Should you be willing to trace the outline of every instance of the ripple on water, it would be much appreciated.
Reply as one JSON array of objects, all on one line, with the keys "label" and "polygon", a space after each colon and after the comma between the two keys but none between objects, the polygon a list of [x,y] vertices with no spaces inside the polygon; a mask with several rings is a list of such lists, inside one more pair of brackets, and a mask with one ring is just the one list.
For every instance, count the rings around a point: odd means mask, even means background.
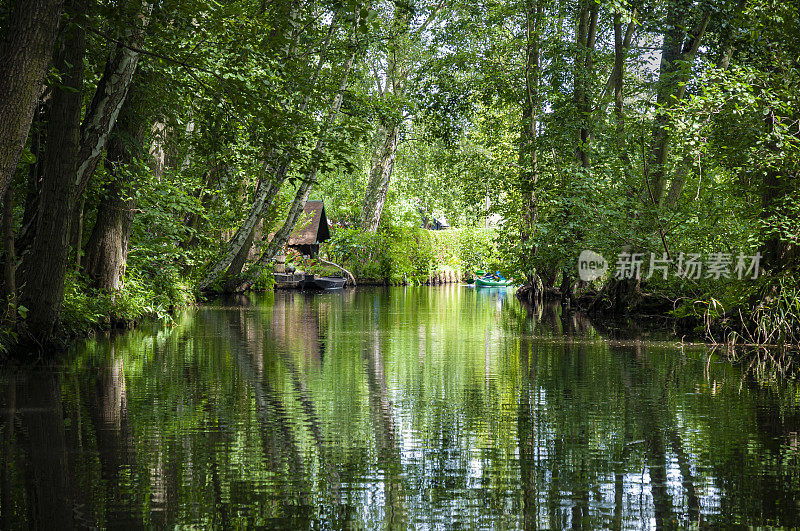
[{"label": "ripple on water", "polygon": [[197,309],[172,328],[137,331],[81,344],[58,366],[0,371],[1,523],[58,522],[86,526],[341,528],[626,528],[752,525],[797,527],[800,493],[798,435],[800,428],[797,388],[789,384],[760,385],[729,364],[710,357],[705,347],[631,338],[608,340],[579,316],[563,319],[557,306],[528,311],[506,293],[445,287],[361,289],[315,296],[284,292],[245,301],[247,305],[220,304]]}]

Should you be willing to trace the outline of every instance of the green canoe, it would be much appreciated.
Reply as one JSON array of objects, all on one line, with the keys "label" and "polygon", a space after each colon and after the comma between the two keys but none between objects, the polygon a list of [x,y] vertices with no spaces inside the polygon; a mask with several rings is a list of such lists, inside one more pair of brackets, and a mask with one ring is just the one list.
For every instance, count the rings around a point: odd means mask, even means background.
[{"label": "green canoe", "polygon": [[510,280],[497,281],[481,278],[477,278],[475,281],[475,287],[505,287],[513,285]]}]

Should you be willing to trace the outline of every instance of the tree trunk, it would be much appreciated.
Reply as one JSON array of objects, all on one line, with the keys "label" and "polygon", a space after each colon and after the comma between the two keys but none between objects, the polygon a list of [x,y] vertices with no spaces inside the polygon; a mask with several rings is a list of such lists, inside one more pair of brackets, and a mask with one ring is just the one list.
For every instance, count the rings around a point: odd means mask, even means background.
[{"label": "tree trunk", "polygon": [[624,129],[623,90],[625,50],[623,40],[622,31],[621,12],[615,11],[613,20],[615,43],[615,48],[614,65],[612,73],[612,79],[614,95],[614,112],[616,123],[616,134],[617,148],[621,154],[624,148]]},{"label": "tree trunk", "polygon": [[234,292],[238,283],[238,277],[241,273],[246,262],[253,244],[256,230],[256,226],[253,226],[247,238],[225,273],[226,281],[223,287],[223,291],[227,293]]},{"label": "tree trunk", "polygon": [[[80,148],[77,159],[77,167],[74,182],[76,198],[82,198],[89,182],[96,168],[112,132],[116,121],[126,97],[132,79],[138,65],[139,53],[126,46],[140,45],[144,35],[144,30],[149,21],[149,17],[152,4],[141,2],[141,8],[128,27],[106,62],[104,71],[80,128]],[[83,215],[82,209],[83,201],[74,201],[72,216],[75,228],[83,225],[77,220]],[[78,234],[75,230],[70,238],[78,251],[81,243]]]},{"label": "tree trunk", "polygon": [[41,92],[42,84],[53,54],[53,44],[56,37],[63,0],[12,0],[6,30],[6,39],[0,45],[0,196],[4,195],[11,182],[28,135],[32,120]]},{"label": "tree trunk", "polygon": [[658,206],[662,204],[665,194],[667,173],[666,168],[671,149],[669,133],[669,109],[684,97],[686,84],[694,58],[709,21],[710,11],[704,12],[699,23],[684,43],[685,34],[684,25],[692,5],[679,0],[670,3],[666,21],[667,27],[664,36],[657,94],[657,113],[653,128],[648,169],[648,182],[647,197],[652,204]]},{"label": "tree trunk", "polygon": [[3,296],[7,306],[6,315],[12,319],[16,316],[16,259],[14,235],[13,222],[13,186],[9,184],[4,199],[4,205],[2,221],[3,228],[4,248],[4,255]]},{"label": "tree trunk", "polygon": [[139,80],[132,85],[119,115],[116,127],[108,142],[105,164],[111,180],[98,207],[97,218],[86,247],[85,271],[95,287],[110,293],[120,290],[127,262],[128,247],[135,211],[137,185],[136,178],[127,169],[143,156],[143,148],[145,136],[148,127],[146,108],[142,103],[145,96],[146,84]]},{"label": "tree trunk", "polygon": [[210,268],[208,273],[200,284],[201,291],[207,289],[222,276],[225,271],[229,269],[232,263],[248,240],[252,241],[251,236],[262,215],[272,204],[286,178],[289,163],[285,163],[274,172],[269,171],[270,162],[264,162],[264,173],[257,187],[255,197],[247,217],[228,244],[225,256]]},{"label": "tree trunk", "polygon": [[[275,148],[268,153],[263,168],[263,174],[258,184],[253,202],[247,217],[228,243],[224,257],[213,265],[200,284],[200,289],[205,290],[224,275],[227,279],[222,291],[231,292],[235,289],[236,276],[240,274],[253,243],[255,229],[264,214],[272,205],[286,179],[292,160],[286,153],[281,156],[285,159],[278,162],[280,155]],[[334,14],[329,30],[321,49],[315,70],[302,101],[297,109],[301,114],[306,112],[327,56],[326,52],[333,36],[341,13],[337,10]],[[291,124],[292,132],[297,133],[297,124]],[[292,47],[296,48],[298,40],[294,39]],[[290,14],[296,6],[292,5],[289,10]]]},{"label": "tree trunk", "polygon": [[537,136],[538,114],[541,103],[539,93],[540,73],[540,23],[542,12],[541,3],[535,0],[528,0],[526,7],[525,97],[523,102],[521,140],[518,154],[520,173],[519,177],[523,203],[520,234],[523,256],[522,260],[526,267],[526,284],[520,290],[519,295],[525,295],[530,303],[541,296],[541,282],[534,266],[534,260],[536,249],[534,241],[538,212],[536,190],[539,174]]},{"label": "tree trunk", "polygon": [[631,45],[634,32],[636,25],[635,18],[637,15],[637,11],[634,7],[631,12],[631,20],[628,24],[625,30],[624,36],[618,41],[616,32],[622,30],[621,15],[620,11],[615,11],[613,21],[615,33],[615,59],[612,71],[598,99],[597,111],[603,111],[604,110],[615,87],[618,75],[624,75],[624,60]]},{"label": "tree trunk", "polygon": [[[379,225],[393,171],[397,148],[400,123],[400,119],[394,120],[390,119],[379,123],[375,138],[375,145],[372,156],[368,183],[362,207],[360,226],[365,231],[375,232]],[[411,67],[408,63],[406,39],[410,36],[410,25],[412,14],[408,3],[397,0],[394,3],[394,17],[392,23],[392,33],[394,37],[388,44],[386,61],[385,86],[381,86],[381,78],[376,71],[374,72],[378,94],[381,99],[391,97],[397,100],[404,96],[407,78]],[[436,11],[435,9],[417,31],[424,29],[434,18]]]},{"label": "tree trunk", "polygon": [[32,243],[35,231],[42,177],[42,160],[45,149],[46,133],[46,126],[49,121],[49,117],[52,100],[52,91],[47,89],[47,95],[41,99],[34,117],[34,122],[30,134],[30,149],[36,160],[28,169],[27,189],[23,206],[22,224],[17,234],[15,245],[18,256],[23,256],[29,248]]},{"label": "tree trunk", "polygon": [[87,9],[86,0],[73,0],[68,7],[77,23],[70,24],[63,33],[64,39],[55,57],[54,65],[62,74],[61,87],[55,88],[47,136],[47,146],[43,162],[43,179],[34,240],[30,250],[23,263],[24,281],[21,291],[20,303],[28,308],[27,327],[31,340],[41,346],[49,342],[53,335],[55,327],[60,323],[69,242],[70,214],[74,197],[74,179],[80,131],[79,131],[83,81],[83,63],[85,48],[85,32],[82,19]]},{"label": "tree trunk", "polygon": [[316,181],[320,165],[325,151],[328,135],[338,116],[350,72],[354,63],[356,52],[354,47],[345,66],[338,89],[310,157],[308,167],[303,179],[296,193],[285,222],[273,237],[264,253],[260,256],[258,261],[250,267],[244,280],[237,285],[235,291],[244,291],[250,288],[257,279],[263,269],[271,262],[286,243],[300,215],[303,211],[313,185]]},{"label": "tree trunk", "polygon": [[[630,21],[623,37],[622,24],[622,15],[620,11],[615,11],[613,19],[614,33],[614,64],[609,82],[613,90],[615,129],[615,138],[618,157],[622,164],[625,181],[629,183],[631,172],[631,158],[626,148],[625,127],[624,94],[625,60],[632,38],[634,22]],[[636,13],[635,8],[630,16],[634,17]]]},{"label": "tree trunk", "polygon": [[[574,103],[579,122],[578,132],[576,140],[576,159],[579,167],[585,170],[589,168],[591,163],[588,148],[590,142],[591,132],[590,123],[591,119],[592,87],[592,80],[594,76],[594,50],[596,39],[599,4],[591,0],[583,0],[578,15],[578,25],[576,33],[576,52],[574,72],[574,86],[573,95]],[[562,304],[569,305],[573,302],[574,270],[573,263],[561,264],[562,279],[561,288]],[[582,238],[580,229],[572,231],[569,238],[578,243]],[[566,182],[566,178],[569,174],[565,172],[563,183],[565,194],[572,183]],[[568,219],[575,214],[570,207],[565,207],[565,214]]]},{"label": "tree trunk", "polygon": [[152,129],[152,138],[149,150],[150,160],[150,170],[156,181],[160,181],[163,177],[166,166],[166,155],[165,146],[167,134],[167,127],[162,118],[153,124]]},{"label": "tree trunk", "polygon": [[[123,181],[119,175],[114,175],[114,181],[108,185],[106,195],[98,206],[97,219],[86,246],[86,258],[84,268],[94,287],[110,293],[120,290],[126,265],[129,237],[134,216],[135,200],[128,197],[133,192]],[[108,149],[109,153],[107,159],[108,166],[125,164],[123,160],[113,147],[114,141],[110,139]],[[110,173],[115,174],[119,173],[119,169],[109,169]]]},{"label": "tree trunk", "polygon": [[596,38],[596,29],[599,5],[594,1],[584,0],[581,4],[578,16],[578,25],[576,33],[576,55],[575,64],[573,97],[579,121],[579,133],[577,141],[576,156],[582,168],[588,168],[590,164],[587,148],[589,140],[590,99],[589,95],[593,65],[593,50]]},{"label": "tree trunk", "polygon": [[396,154],[399,129],[399,124],[380,124],[376,136],[376,141],[371,163],[369,179],[362,208],[361,219],[361,229],[375,233],[379,225],[393,170]]},{"label": "tree trunk", "polygon": [[82,248],[84,235],[84,223],[85,195],[76,198],[76,202],[73,210],[71,226],[70,245],[75,251],[75,264],[78,270],[81,268],[84,262]]}]

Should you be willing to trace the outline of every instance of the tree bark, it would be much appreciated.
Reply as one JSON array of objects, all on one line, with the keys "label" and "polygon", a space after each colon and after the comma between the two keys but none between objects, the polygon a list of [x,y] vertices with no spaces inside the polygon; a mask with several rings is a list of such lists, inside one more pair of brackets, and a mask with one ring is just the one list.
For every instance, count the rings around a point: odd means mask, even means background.
[{"label": "tree bark", "polygon": [[32,120],[41,92],[43,81],[52,57],[54,41],[56,37],[63,0],[12,0],[5,40],[0,45],[0,196],[4,195],[11,182],[28,135]]},{"label": "tree bark", "polygon": [[14,235],[13,222],[13,186],[9,185],[4,198],[4,204],[2,221],[4,242],[4,273],[3,294],[7,307],[6,315],[12,319],[16,317],[16,259]]},{"label": "tree bark", "polygon": [[43,179],[33,244],[23,263],[24,284],[21,288],[20,303],[29,309],[26,322],[30,340],[41,346],[50,342],[56,327],[60,322],[69,244],[70,213],[74,199],[74,179],[78,147],[83,81],[83,63],[85,48],[84,18],[88,0],[74,0],[66,6],[76,22],[68,26],[63,33],[64,38],[53,62],[62,74],[62,86],[55,88],[47,136],[47,146],[43,162]]},{"label": "tree bark", "polygon": [[688,36],[688,40],[684,43],[685,36],[684,24],[692,5],[684,0],[670,1],[666,22],[667,26],[664,36],[657,94],[657,114],[654,122],[648,167],[648,199],[653,205],[661,206],[665,194],[667,173],[666,169],[671,149],[669,130],[669,110],[678,102],[683,99],[692,64],[707,27],[710,15],[709,11],[704,12],[697,26]]},{"label": "tree bark", "polygon": [[399,124],[380,124],[375,138],[375,148],[372,155],[369,178],[361,213],[361,229],[375,233],[379,225],[394,167],[399,129]]},{"label": "tree bark", "polygon": [[134,219],[137,187],[136,180],[125,169],[142,156],[145,133],[148,126],[146,112],[141,103],[143,87],[132,87],[120,113],[115,131],[107,143],[106,166],[111,178],[104,197],[98,206],[97,219],[86,246],[85,270],[95,287],[110,293],[120,290],[126,266],[130,233]]},{"label": "tree bark", "polygon": [[[80,128],[80,147],[77,159],[76,175],[74,179],[75,195],[78,200],[74,201],[72,216],[75,228],[83,226],[78,220],[83,214],[82,208],[83,204],[82,197],[104,151],[124,102],[134,74],[138,65],[139,53],[130,48],[141,44],[149,18],[152,3],[140,2],[141,8],[124,32],[108,59],[103,73]],[[82,236],[75,231],[72,235],[72,244],[79,250]]]}]

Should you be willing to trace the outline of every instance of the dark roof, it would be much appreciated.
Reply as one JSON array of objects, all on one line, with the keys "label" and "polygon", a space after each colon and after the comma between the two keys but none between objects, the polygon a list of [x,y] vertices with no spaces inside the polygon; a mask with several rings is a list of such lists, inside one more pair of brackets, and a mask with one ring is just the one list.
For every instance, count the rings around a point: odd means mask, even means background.
[{"label": "dark roof", "polygon": [[326,215],[323,201],[307,201],[304,210],[288,240],[288,246],[313,245],[324,241],[330,238],[328,220]]}]

